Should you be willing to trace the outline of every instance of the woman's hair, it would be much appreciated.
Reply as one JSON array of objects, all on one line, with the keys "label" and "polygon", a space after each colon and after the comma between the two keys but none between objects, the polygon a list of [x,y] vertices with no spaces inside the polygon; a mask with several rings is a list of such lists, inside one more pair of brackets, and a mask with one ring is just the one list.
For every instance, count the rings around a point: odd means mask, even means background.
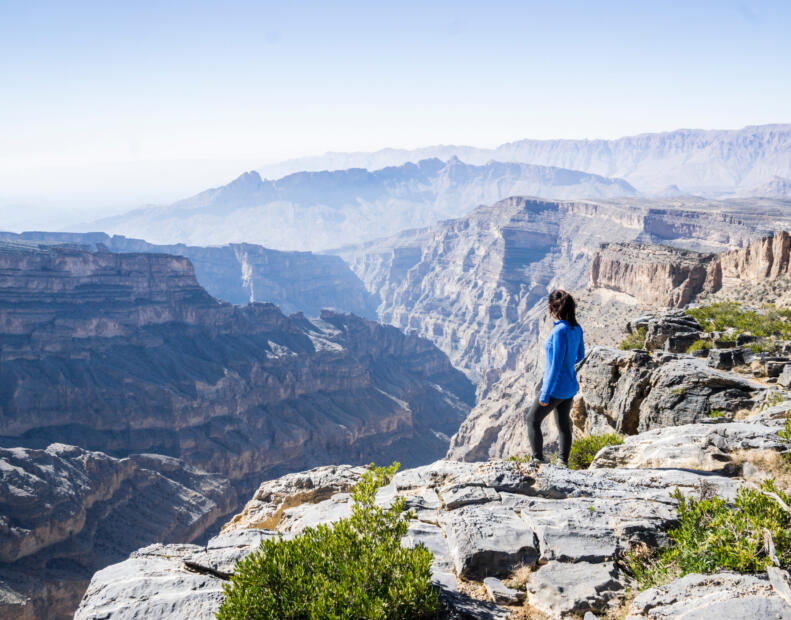
[{"label": "woman's hair", "polygon": [[578,326],[575,314],[576,304],[572,296],[566,291],[558,289],[551,292],[549,296],[549,310],[554,316],[569,323],[574,327]]}]

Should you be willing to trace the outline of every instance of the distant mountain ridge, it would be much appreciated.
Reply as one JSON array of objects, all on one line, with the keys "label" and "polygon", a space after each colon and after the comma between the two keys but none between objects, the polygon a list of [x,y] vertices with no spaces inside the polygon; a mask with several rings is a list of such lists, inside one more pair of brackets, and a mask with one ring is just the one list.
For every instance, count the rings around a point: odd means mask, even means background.
[{"label": "distant mountain ridge", "polygon": [[259,172],[266,177],[277,177],[299,170],[330,170],[357,167],[373,169],[429,157],[445,159],[456,156],[471,164],[482,164],[491,160],[553,166],[624,179],[644,193],[661,194],[667,186],[676,185],[684,192],[712,196],[735,193],[751,196],[750,190],[766,183],[774,176],[791,177],[791,124],[770,124],[731,130],[682,129],[659,133],[649,133],[615,139],[545,140],[525,139],[507,143],[491,149],[449,145],[432,146],[415,149],[384,149],[376,152],[334,153],[290,160],[260,168]]},{"label": "distant mountain ridge", "polygon": [[263,179],[254,171],[245,173],[227,185],[210,189],[166,207],[145,208],[80,227],[82,231],[93,230],[144,238],[153,243],[184,243],[192,245],[208,245],[250,241],[281,250],[318,250],[363,242],[411,228],[426,226],[444,219],[465,215],[480,204],[490,204],[511,195],[528,195],[566,199],[585,197],[600,198],[637,195],[636,189],[624,181],[561,168],[514,163],[490,162],[481,166],[467,164],[452,156],[446,163],[436,158],[371,171],[357,168],[335,171],[300,172],[272,181]]}]

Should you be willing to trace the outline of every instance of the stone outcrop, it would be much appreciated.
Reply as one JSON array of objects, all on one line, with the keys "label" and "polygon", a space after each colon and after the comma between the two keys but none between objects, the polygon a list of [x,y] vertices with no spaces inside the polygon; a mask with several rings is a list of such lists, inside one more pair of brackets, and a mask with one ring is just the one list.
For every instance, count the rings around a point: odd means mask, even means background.
[{"label": "stone outcrop", "polygon": [[717,418],[698,423],[660,428],[627,437],[622,445],[607,446],[598,452],[592,464],[591,468],[646,468],[657,467],[680,468],[721,473],[727,475],[743,475],[751,478],[755,472],[743,470],[753,461],[762,461],[766,452],[784,453],[790,448],[778,435],[785,422],[785,417],[791,405],[791,401],[787,401],[762,413],[751,416],[741,421],[727,421]]},{"label": "stone outcrop", "polygon": [[215,300],[198,285],[188,259],[170,255],[96,252],[62,247],[5,245],[0,253],[0,428],[0,445],[42,447],[56,439],[121,456],[133,452],[159,452],[183,458],[187,463],[236,479],[244,490],[246,476],[257,483],[267,472],[281,472],[344,459],[359,462],[399,460],[409,465],[440,457],[473,401],[473,387],[429,341],[349,315],[327,312],[312,321],[298,314],[287,317],[271,304],[252,304],[242,308]]},{"label": "stone outcrop", "polygon": [[791,273],[791,235],[785,231],[778,231],[773,234],[756,240],[745,247],[716,254],[696,252],[658,245],[626,243],[604,244],[592,259],[589,281],[590,287],[609,289],[630,295],[642,303],[660,307],[682,307],[701,296],[716,293],[723,289],[727,290],[788,277]]},{"label": "stone outcrop", "polygon": [[93,573],[111,563],[121,561],[132,551],[151,542],[187,542],[195,539],[237,506],[237,494],[229,482],[218,475],[199,472],[170,457],[140,454],[121,459],[63,444],[52,444],[45,450],[17,448],[0,449],[0,592],[0,618],[70,618],[77,606]]},{"label": "stone outcrop", "polygon": [[333,309],[372,319],[376,317],[376,301],[359,279],[339,257],[308,252],[283,252],[248,243],[243,243],[206,247],[183,245],[154,245],[141,240],[101,233],[28,232],[19,234],[0,232],[0,241],[56,244],[78,246],[95,251],[108,251],[118,253],[145,253],[168,254],[185,257],[192,263],[197,281],[212,297],[239,305],[255,302],[268,302],[279,306],[283,313],[303,312],[310,317],[317,317],[323,309]]},{"label": "stone outcrop", "polygon": [[[605,610],[609,600],[623,595],[627,584],[611,559],[638,542],[656,546],[665,539],[664,531],[675,519],[674,501],[669,495],[675,487],[693,494],[703,479],[723,497],[733,497],[738,485],[730,479],[677,470],[606,470],[572,471],[551,466],[533,467],[514,462],[465,463],[442,461],[398,473],[390,485],[379,490],[376,501],[385,504],[400,494],[415,513],[403,545],[424,544],[435,554],[431,571],[449,610],[456,609],[457,617],[482,618],[505,618],[509,611],[502,605],[465,596],[457,576],[478,582],[492,576],[509,577],[522,565],[533,566],[525,582],[528,603],[551,614]],[[220,590],[224,576],[233,571],[233,561],[255,550],[262,537],[281,535],[287,538],[312,525],[334,521],[350,514],[350,497],[343,491],[360,470],[345,465],[333,469],[325,468],[263,484],[242,514],[205,547],[190,545],[151,546],[135,553],[128,559],[96,573],[75,616],[77,620],[99,619],[112,612],[115,620],[140,616],[210,618],[221,602]],[[586,581],[580,584],[580,571],[585,571]],[[312,484],[317,494],[305,493]],[[565,595],[557,589],[568,583]],[[343,490],[326,498],[335,489]]]},{"label": "stone outcrop", "polygon": [[776,593],[766,577],[758,575],[745,575],[724,572],[711,575],[690,574],[667,585],[647,590],[639,595],[631,605],[626,620],[668,620],[676,618],[773,618],[785,620],[791,619],[791,606],[781,596]]},{"label": "stone outcrop", "polygon": [[586,433],[618,432],[631,435],[660,427],[683,425],[707,420],[713,411],[731,415],[741,410],[750,410],[763,399],[768,387],[736,375],[711,368],[705,361],[689,356],[674,358],[659,364],[645,351],[622,351],[609,347],[594,347],[579,367],[578,374],[580,389],[573,406],[573,417],[576,425]]}]

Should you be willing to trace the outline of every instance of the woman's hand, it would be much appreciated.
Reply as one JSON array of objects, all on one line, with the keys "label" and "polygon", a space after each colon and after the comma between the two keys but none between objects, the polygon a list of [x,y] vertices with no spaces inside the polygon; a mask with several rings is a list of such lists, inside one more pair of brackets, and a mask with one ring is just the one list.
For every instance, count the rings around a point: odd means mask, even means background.
[{"label": "woman's hand", "polygon": [[546,402],[539,401],[539,405],[543,407],[547,406],[550,403]]}]

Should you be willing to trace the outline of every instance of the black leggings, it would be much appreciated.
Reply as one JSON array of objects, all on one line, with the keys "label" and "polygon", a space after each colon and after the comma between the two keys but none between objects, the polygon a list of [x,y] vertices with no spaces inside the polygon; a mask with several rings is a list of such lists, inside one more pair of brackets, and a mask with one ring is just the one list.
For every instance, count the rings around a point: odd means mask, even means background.
[{"label": "black leggings", "polygon": [[555,410],[555,419],[559,434],[559,456],[564,463],[568,462],[572,441],[572,433],[570,413],[573,398],[563,399],[551,398],[547,405],[542,406],[537,398],[527,415],[528,435],[532,453],[535,458],[543,460],[543,437],[541,429],[542,422],[551,411]]}]

